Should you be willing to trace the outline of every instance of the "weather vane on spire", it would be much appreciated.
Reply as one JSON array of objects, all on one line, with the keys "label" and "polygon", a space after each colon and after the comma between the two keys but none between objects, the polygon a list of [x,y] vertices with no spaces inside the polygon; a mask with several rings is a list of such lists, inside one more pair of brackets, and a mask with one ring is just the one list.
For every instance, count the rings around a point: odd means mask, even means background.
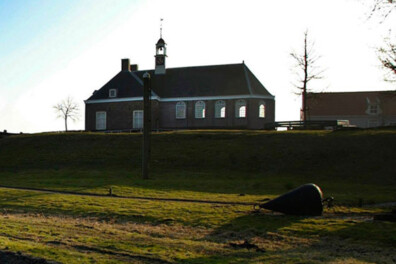
[{"label": "weather vane on spire", "polygon": [[162,23],[164,19],[162,17],[160,20],[160,38],[162,38]]}]

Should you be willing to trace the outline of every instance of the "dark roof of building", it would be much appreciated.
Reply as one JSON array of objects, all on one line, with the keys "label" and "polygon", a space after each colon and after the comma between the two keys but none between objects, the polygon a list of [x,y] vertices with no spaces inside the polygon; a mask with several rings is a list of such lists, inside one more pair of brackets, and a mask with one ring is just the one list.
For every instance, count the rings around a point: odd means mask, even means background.
[{"label": "dark roof of building", "polygon": [[131,72],[127,71],[121,71],[115,76],[101,88],[93,93],[93,95],[87,100],[104,99],[109,98],[109,89],[117,89],[117,98],[134,97],[138,97],[142,96],[143,92],[143,83],[141,79]]},{"label": "dark roof of building", "polygon": [[368,107],[369,103],[375,104],[379,103],[382,110],[388,114],[396,114],[396,91],[370,91],[366,92],[341,92],[319,93],[307,93],[307,104],[310,116],[342,115],[364,115]]},{"label": "dark roof of building", "polygon": [[143,75],[146,71],[151,75],[152,89],[155,94],[162,98],[196,97],[219,96],[246,95],[255,95],[272,96],[254,75],[244,63],[236,64],[175,68],[166,69],[166,74],[162,75],[156,75],[153,70],[129,72],[130,71],[122,71],[113,78],[100,89],[93,94],[88,100],[109,99],[109,89],[117,88],[117,98],[135,97],[139,97],[143,96]]}]

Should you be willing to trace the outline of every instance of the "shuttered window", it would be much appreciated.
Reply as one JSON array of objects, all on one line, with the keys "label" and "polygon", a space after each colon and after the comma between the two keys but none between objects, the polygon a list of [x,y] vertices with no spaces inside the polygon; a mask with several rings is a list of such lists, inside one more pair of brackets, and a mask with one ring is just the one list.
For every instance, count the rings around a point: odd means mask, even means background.
[{"label": "shuttered window", "polygon": [[185,119],[186,117],[186,103],[184,102],[178,102],[176,105],[176,119]]},{"label": "shuttered window", "polygon": [[142,129],[143,127],[143,110],[137,110],[133,111],[133,129]]},{"label": "shuttered window", "polygon": [[106,112],[102,111],[100,112],[96,112],[96,130],[106,130]]}]

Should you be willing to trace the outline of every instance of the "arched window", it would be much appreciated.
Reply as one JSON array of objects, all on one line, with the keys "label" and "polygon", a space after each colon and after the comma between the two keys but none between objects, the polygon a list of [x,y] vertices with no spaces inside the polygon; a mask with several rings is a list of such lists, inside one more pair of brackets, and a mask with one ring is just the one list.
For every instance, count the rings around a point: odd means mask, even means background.
[{"label": "arched window", "polygon": [[205,102],[203,101],[197,101],[195,104],[195,118],[205,118]]},{"label": "arched window", "polygon": [[235,104],[235,114],[237,118],[246,118],[246,101],[244,100],[237,100]]},{"label": "arched window", "polygon": [[184,102],[177,102],[176,107],[176,119],[185,119],[186,117],[186,103]]},{"label": "arched window", "polygon": [[260,101],[259,104],[259,118],[265,118],[265,109],[266,111],[265,107],[265,103],[264,101]]},{"label": "arched window", "polygon": [[225,101],[221,100],[217,101],[216,100],[215,107],[215,118],[225,118],[226,105]]}]

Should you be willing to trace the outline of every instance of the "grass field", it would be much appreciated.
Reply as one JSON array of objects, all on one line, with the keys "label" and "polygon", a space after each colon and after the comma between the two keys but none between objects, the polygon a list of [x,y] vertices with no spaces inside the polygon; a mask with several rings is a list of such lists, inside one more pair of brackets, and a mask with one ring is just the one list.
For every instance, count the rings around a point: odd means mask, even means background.
[{"label": "grass field", "polygon": [[[396,130],[366,130],[368,131],[306,132],[220,131],[194,131],[154,133],[152,137],[152,159],[150,180],[141,180],[141,134],[70,133],[23,135],[0,138],[0,185],[72,191],[83,193],[107,194],[111,186],[115,195],[124,196],[169,198],[256,203],[267,198],[272,198],[304,183],[313,182],[321,187],[325,196],[335,196],[335,208],[326,209],[322,217],[292,217],[266,211],[257,212],[250,206],[167,201],[156,201],[58,194],[0,188],[0,227],[0,250],[20,251],[27,254],[66,263],[396,263],[396,223],[372,221],[373,214],[389,211],[390,208],[358,207],[359,203],[372,204],[396,201],[396,166],[394,155],[396,147]],[[244,248],[247,242],[252,248]]]}]

